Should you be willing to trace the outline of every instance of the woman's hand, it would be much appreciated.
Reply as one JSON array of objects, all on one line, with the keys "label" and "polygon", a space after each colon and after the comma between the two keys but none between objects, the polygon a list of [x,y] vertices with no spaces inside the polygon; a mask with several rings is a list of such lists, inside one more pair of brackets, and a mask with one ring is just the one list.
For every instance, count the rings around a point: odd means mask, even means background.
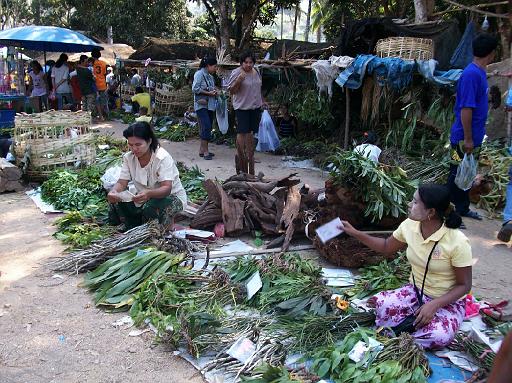
[{"label": "woman's hand", "polygon": [[112,190],[108,193],[107,198],[108,202],[112,204],[115,204],[121,202],[121,200],[118,195],[117,191],[113,190]]},{"label": "woman's hand", "polygon": [[426,303],[422,306],[415,312],[416,318],[414,325],[417,329],[419,329],[431,322],[437,312],[439,308],[437,301],[433,300]]},{"label": "woman's hand", "polygon": [[150,191],[142,191],[133,197],[133,202],[137,203],[142,204],[146,202],[151,198],[149,192]]},{"label": "woman's hand", "polygon": [[246,77],[246,72],[242,70],[238,77],[237,76],[237,81],[240,83],[244,81]]},{"label": "woman's hand", "polygon": [[358,232],[358,230],[353,227],[348,221],[342,221],[342,226],[337,227],[341,230],[342,230],[349,235],[352,236]]}]

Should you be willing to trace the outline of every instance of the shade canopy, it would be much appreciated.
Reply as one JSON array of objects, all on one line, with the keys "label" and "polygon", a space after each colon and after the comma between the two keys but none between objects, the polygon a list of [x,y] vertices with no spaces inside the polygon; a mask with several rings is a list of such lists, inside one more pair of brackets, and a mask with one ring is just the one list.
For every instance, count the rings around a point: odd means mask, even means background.
[{"label": "shade canopy", "polygon": [[13,46],[20,47],[32,50],[52,52],[79,52],[90,51],[94,48],[103,49],[102,47],[92,40],[80,33],[64,28],[48,26],[25,26],[5,30],[0,32],[0,46]]}]

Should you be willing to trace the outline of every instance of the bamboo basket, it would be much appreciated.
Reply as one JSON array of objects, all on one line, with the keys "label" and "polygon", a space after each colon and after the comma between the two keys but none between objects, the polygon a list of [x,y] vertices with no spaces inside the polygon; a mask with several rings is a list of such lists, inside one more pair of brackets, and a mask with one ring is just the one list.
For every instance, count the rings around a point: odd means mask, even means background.
[{"label": "bamboo basket", "polygon": [[89,165],[95,162],[96,153],[94,141],[95,137],[91,129],[91,114],[86,111],[73,112],[69,111],[51,111],[33,114],[18,113],[15,118],[14,141],[14,150],[18,166],[23,167],[29,179],[46,179],[52,171],[59,169],[74,168],[78,165]]},{"label": "bamboo basket", "polygon": [[434,47],[431,39],[407,37],[392,37],[390,38],[382,39],[377,42],[376,49],[377,56],[382,58],[391,57],[397,57],[406,60],[428,60],[433,58]]},{"label": "bamboo basket", "polygon": [[167,116],[182,116],[187,111],[189,107],[193,106],[193,95],[190,87],[183,87],[177,90],[172,90],[171,88],[162,86],[161,88],[155,88],[155,114]]}]

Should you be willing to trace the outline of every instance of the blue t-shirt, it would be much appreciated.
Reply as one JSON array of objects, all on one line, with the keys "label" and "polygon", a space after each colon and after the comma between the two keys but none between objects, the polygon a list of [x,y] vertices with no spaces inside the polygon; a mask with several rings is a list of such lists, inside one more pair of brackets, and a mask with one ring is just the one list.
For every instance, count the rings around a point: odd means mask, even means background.
[{"label": "blue t-shirt", "polygon": [[456,119],[454,124],[451,129],[451,144],[457,144],[464,139],[464,131],[461,119],[461,108],[473,108],[472,121],[472,131],[474,146],[476,147],[481,145],[485,134],[485,127],[488,111],[488,85],[485,71],[474,63],[470,63],[464,70],[458,82],[457,89],[455,109],[455,113]]}]

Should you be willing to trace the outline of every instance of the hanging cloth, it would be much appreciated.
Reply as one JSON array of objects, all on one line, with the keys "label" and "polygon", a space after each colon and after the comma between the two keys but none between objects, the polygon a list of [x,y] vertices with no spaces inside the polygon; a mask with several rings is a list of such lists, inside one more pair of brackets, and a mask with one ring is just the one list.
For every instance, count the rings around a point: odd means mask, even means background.
[{"label": "hanging cloth", "polygon": [[473,61],[473,53],[472,44],[473,40],[476,36],[475,25],[473,21],[469,22],[461,39],[450,60],[450,64],[452,68],[456,68],[463,69]]}]

